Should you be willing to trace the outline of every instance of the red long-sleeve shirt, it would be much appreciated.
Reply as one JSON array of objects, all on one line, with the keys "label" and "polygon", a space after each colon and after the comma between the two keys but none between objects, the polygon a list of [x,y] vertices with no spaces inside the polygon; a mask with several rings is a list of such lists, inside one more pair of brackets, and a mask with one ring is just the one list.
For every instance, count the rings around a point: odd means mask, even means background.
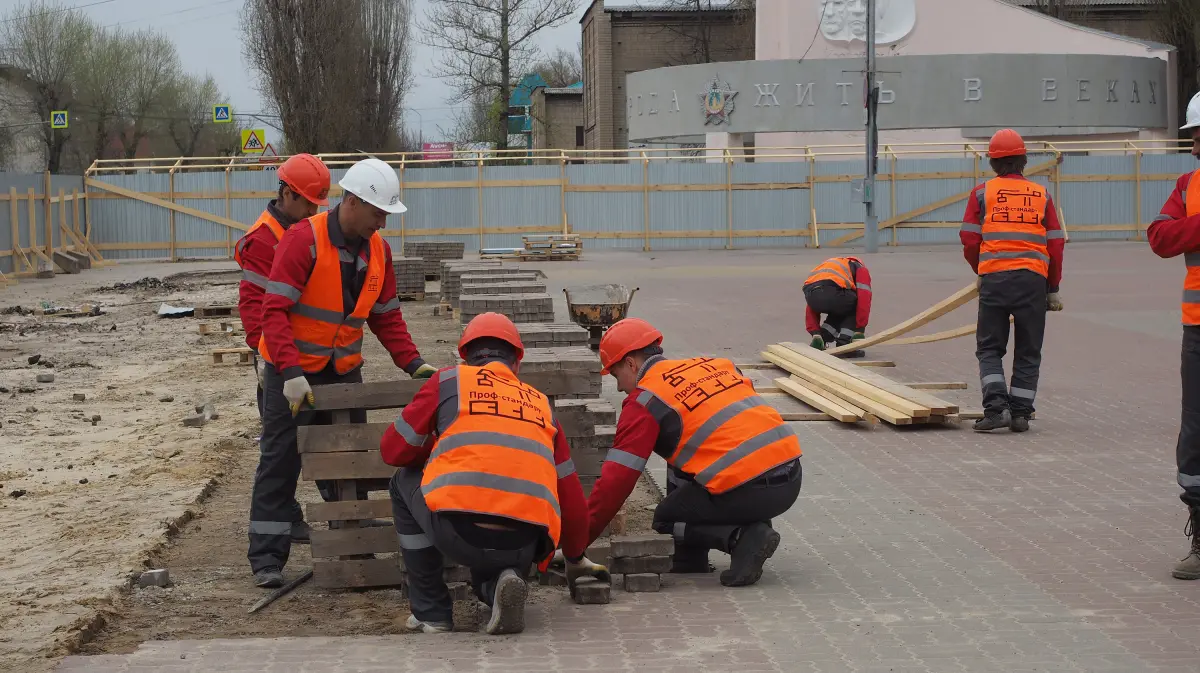
[{"label": "red long-sleeve shirt", "polygon": [[[418,392],[411,403],[402,410],[395,423],[386,430],[380,445],[381,456],[385,463],[399,467],[422,468],[428,460],[438,437],[446,430],[438,413],[439,405],[457,405],[457,396],[444,400],[440,400],[439,387],[440,371],[429,379]],[[558,469],[557,491],[562,520],[560,546],[567,558],[576,558],[584,555],[588,542],[588,511],[580,480],[575,470],[568,445],[561,425],[555,420],[554,460]]]},{"label": "red long-sleeve shirt", "polygon": [[[1064,238],[1049,238],[1046,243],[1048,254],[1050,258],[1047,281],[1049,292],[1058,292],[1061,280],[1065,242]],[[964,257],[974,271],[978,274],[978,269],[980,250],[983,240],[982,234],[972,231],[960,230],[960,240],[963,246]],[[963,224],[983,226],[983,215],[980,203],[986,183],[982,183],[974,188],[967,202]],[[1061,230],[1061,226],[1053,200],[1047,194],[1047,206],[1043,226],[1048,231]],[[1015,173],[998,177],[1013,179],[1027,180],[1029,179]]]},{"label": "red long-sleeve shirt", "polygon": [[[856,330],[861,331],[866,330],[869,320],[873,295],[871,284],[871,277],[866,267],[858,262],[851,262],[857,295],[856,314]],[[806,306],[806,329],[809,334],[817,334],[820,330],[820,313],[813,310],[810,306]]]},{"label": "red long-sleeve shirt", "polygon": [[1200,250],[1200,215],[1187,216],[1186,206],[1183,198],[1193,174],[1189,173],[1179,177],[1175,188],[1161,210],[1160,214],[1148,228],[1147,233],[1149,244],[1154,253],[1163,258],[1170,258],[1183,254]]},{"label": "red long-sleeve shirt", "polygon": [[636,389],[624,400],[617,425],[613,448],[609,450],[601,469],[601,475],[594,485],[588,501],[589,530],[588,543],[598,539],[605,528],[617,513],[632,492],[647,463],[650,456],[661,442],[663,446],[673,448],[679,437],[679,428],[668,428],[671,432],[663,432],[659,423],[646,407],[636,399],[642,389]]},{"label": "red long-sleeve shirt", "polygon": [[[315,239],[311,220],[305,219],[294,225],[287,231],[277,247],[262,305],[262,327],[268,351],[276,368],[286,380],[303,375],[287,311],[296,303],[290,296],[302,292],[310,277],[315,261]],[[424,363],[410,335],[400,309],[390,247],[384,239],[384,277],[381,292],[368,316],[367,325],[391,356],[396,366],[411,375]],[[364,279],[362,273],[355,273],[355,267],[365,269],[370,253],[368,241],[362,241],[358,248],[358,263],[343,262],[343,309],[346,314],[352,312],[359,296]],[[329,214],[327,222],[330,241],[340,252],[345,250],[344,260],[354,254],[340,228],[336,206]]]},{"label": "red long-sleeve shirt", "polygon": [[[263,298],[270,274],[278,243],[272,231],[267,227],[263,226],[243,236],[236,244],[243,274],[239,287],[239,315],[246,333],[246,345],[257,351],[262,331],[261,318]],[[273,217],[286,231],[295,221],[278,209],[274,199],[267,204],[266,213]]]}]

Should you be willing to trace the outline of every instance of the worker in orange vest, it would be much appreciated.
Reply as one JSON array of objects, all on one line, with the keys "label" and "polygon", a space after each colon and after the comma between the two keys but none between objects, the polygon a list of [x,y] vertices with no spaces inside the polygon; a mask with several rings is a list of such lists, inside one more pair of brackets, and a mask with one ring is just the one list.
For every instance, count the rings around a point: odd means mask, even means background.
[{"label": "worker in orange vest", "polygon": [[544,570],[560,544],[568,561],[571,587],[582,573],[608,580],[607,569],[584,558],[588,532],[586,502],[563,431],[546,396],[516,377],[525,348],[511,319],[496,313],[485,313],[473,318],[464,330],[457,349],[466,364],[442,369],[419,390],[381,439],[380,450],[384,462],[400,467],[389,484],[393,514],[407,577],[411,614],[406,625],[409,630],[436,633],[453,630],[452,601],[443,578],[444,557],[470,568],[475,595],[492,609],[485,630],[490,634],[518,633],[524,629],[524,605],[528,590],[525,580],[534,562]]},{"label": "worker in orange vest", "polygon": [[[1059,295],[1065,239],[1053,202],[1046,187],[1022,176],[1028,162],[1025,144],[1018,132],[1006,128],[994,133],[989,145],[990,166],[997,176],[976,187],[969,198],[960,233],[965,258],[977,275],[978,296],[977,351],[985,416],[975,422],[973,429],[981,433],[1008,427],[1013,432],[1028,431],[1038,385],[1046,312],[1063,310]],[[1010,385],[1006,383],[1002,360],[1007,348],[1010,316],[1014,324],[1013,372]]]},{"label": "worker in orange vest", "polygon": [[667,460],[667,495],[654,510],[653,529],[674,536],[673,573],[709,572],[708,551],[714,549],[731,554],[731,566],[719,576],[724,586],[746,586],[759,581],[765,563],[780,543],[780,535],[771,527],[771,519],[785,513],[797,500],[801,487],[801,446],[794,431],[771,406],[755,393],[752,383],[728,359],[705,357],[666,359],[661,346],[664,336],[645,320],[627,317],[610,327],[599,344],[602,372],[615,377],[619,391],[628,394],[622,405],[613,448],[609,450],[589,500],[590,524],[589,541],[597,539],[631,493],[653,451]]},{"label": "worker in orange vest", "polygon": [[[1183,330],[1181,359],[1182,395],[1181,425],[1176,448],[1177,480],[1183,491],[1181,498],[1190,511],[1185,533],[1192,539],[1189,554],[1174,567],[1172,574],[1176,579],[1193,580],[1200,579],[1200,169],[1181,176],[1168,200],[1146,232],[1151,249],[1162,258],[1170,258],[1183,255],[1187,270],[1182,293],[1182,316]],[[1191,99],[1186,112],[1186,123],[1181,129],[1189,132],[1193,140],[1192,155],[1200,160],[1200,92]]]},{"label": "worker in orange vest", "polygon": [[316,214],[320,206],[328,205],[328,194],[330,186],[330,173],[321,160],[310,154],[298,154],[291,157],[277,168],[279,181],[277,198],[271,200],[256,221],[234,246],[234,259],[242,270],[242,279],[239,285],[239,313],[246,335],[246,344],[255,351],[255,367],[258,384],[256,396],[261,421],[262,407],[262,373],[266,363],[256,356],[261,333],[261,306],[277,245],[285,232],[293,224]]},{"label": "worker in orange vest", "polygon": [[[258,587],[281,587],[294,527],[308,526],[298,519],[292,505],[301,465],[297,449],[297,426],[332,422],[327,413],[301,407],[313,404],[312,384],[360,383],[364,327],[368,325],[399,367],[414,378],[428,378],[436,369],[422,360],[404,321],[398,300],[390,247],[378,233],[386,224],[386,216],[406,211],[399,198],[400,186],[395,170],[381,160],[370,158],[351,165],[339,183],[345,194],[337,206],[291,226],[280,241],[264,294],[259,355],[267,363],[264,372],[263,430],[260,445],[260,460],[253,485],[249,529],[249,559]],[[333,484],[317,482],[326,500],[334,499]],[[351,412],[351,422],[366,423],[364,409]]]},{"label": "worker in orange vest", "polygon": [[[811,347],[824,351],[826,343],[835,343],[839,347],[864,338],[869,319],[872,301],[871,276],[862,261],[854,257],[833,257],[814,268],[803,284],[803,292],[806,302],[806,329],[812,337]],[[866,354],[860,349],[843,354],[847,357],[861,357]],[[826,317],[822,323],[822,313]]]}]

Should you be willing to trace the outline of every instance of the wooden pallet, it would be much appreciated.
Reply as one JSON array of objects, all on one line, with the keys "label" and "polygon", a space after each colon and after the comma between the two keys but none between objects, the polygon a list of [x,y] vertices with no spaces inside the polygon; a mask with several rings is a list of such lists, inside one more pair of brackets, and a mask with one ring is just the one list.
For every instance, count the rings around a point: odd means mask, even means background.
[{"label": "wooden pallet", "polygon": [[427,293],[423,292],[405,293],[397,293],[397,298],[402,301],[424,301]]},{"label": "wooden pallet", "polygon": [[240,333],[244,333],[244,327],[240,321],[235,322],[229,321],[222,321],[211,323],[202,323],[198,325],[200,335],[209,335],[218,334],[227,335]]},{"label": "wooden pallet", "polygon": [[227,348],[213,349],[210,353],[214,365],[223,363],[225,356],[237,355],[239,357],[237,364],[242,365],[248,365],[253,363],[253,351],[247,347],[239,348]]},{"label": "wooden pallet", "polygon": [[201,318],[234,317],[238,315],[238,309],[237,305],[211,305],[209,306],[198,306],[194,308],[194,317]]}]

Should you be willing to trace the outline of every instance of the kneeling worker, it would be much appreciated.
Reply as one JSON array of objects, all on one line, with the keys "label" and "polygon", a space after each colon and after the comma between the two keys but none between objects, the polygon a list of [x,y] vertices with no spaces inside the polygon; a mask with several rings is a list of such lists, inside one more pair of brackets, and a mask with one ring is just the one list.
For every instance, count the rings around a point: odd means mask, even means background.
[{"label": "kneeling worker", "polygon": [[[854,257],[835,257],[827,260],[813,270],[804,283],[803,291],[806,302],[806,330],[812,336],[811,347],[824,351],[827,342],[841,346],[865,338],[865,330],[869,319],[872,300],[871,277],[862,261]],[[847,357],[860,357],[864,354],[860,349],[846,354]],[[823,313],[826,317],[824,321],[820,320]]]},{"label": "kneeling worker", "polygon": [[607,570],[583,558],[587,543],[587,505],[562,428],[554,418],[550,399],[516,377],[524,349],[515,325],[504,315],[484,312],[466,326],[459,343],[459,353],[467,364],[440,370],[417,394],[381,439],[381,456],[386,463],[400,467],[390,483],[393,514],[407,575],[411,613],[406,626],[411,630],[432,633],[452,631],[452,601],[443,578],[444,556],[470,569],[475,595],[492,609],[485,630],[490,634],[520,633],[524,628],[524,604],[528,590],[525,579],[533,562],[545,569],[560,542],[568,563],[568,579],[589,575],[606,578]]},{"label": "kneeling worker", "polygon": [[603,372],[615,377],[620,391],[627,394],[618,422],[614,448],[609,451],[589,501],[590,523],[589,541],[598,538],[634,488],[653,451],[668,462],[667,494],[654,511],[653,529],[674,535],[675,545],[672,572],[709,572],[708,553],[712,548],[731,554],[731,567],[719,576],[724,586],[752,585],[760,579],[764,562],[775,552],[781,538],[769,522],[792,507],[801,491],[801,446],[794,432],[727,359],[702,357],[671,361],[663,356],[662,334],[643,319],[628,318],[615,323],[602,338],[599,348]]}]

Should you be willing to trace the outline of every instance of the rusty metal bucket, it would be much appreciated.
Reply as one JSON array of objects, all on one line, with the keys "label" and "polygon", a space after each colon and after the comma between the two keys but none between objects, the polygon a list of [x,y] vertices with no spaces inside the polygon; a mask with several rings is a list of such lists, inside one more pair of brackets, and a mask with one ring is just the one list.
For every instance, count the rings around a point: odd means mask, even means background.
[{"label": "rusty metal bucket", "polygon": [[606,329],[627,316],[633,296],[640,288],[630,289],[622,284],[601,284],[564,288],[569,314],[572,321],[590,331],[589,346],[594,350],[598,350],[600,339]]}]

